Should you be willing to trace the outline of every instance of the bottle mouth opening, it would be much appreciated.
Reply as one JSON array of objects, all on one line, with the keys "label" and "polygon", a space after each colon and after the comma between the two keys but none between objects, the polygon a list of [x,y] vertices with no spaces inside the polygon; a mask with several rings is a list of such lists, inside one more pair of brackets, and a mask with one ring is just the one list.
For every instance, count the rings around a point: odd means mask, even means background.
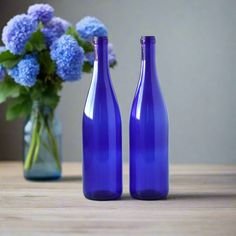
[{"label": "bottle mouth opening", "polygon": [[93,43],[95,44],[104,43],[108,43],[108,37],[106,36],[98,36],[100,37],[96,36],[94,37],[93,38]]},{"label": "bottle mouth opening", "polygon": [[155,36],[141,36],[140,42],[142,43],[140,44],[151,43],[155,43],[156,41],[156,40]]}]

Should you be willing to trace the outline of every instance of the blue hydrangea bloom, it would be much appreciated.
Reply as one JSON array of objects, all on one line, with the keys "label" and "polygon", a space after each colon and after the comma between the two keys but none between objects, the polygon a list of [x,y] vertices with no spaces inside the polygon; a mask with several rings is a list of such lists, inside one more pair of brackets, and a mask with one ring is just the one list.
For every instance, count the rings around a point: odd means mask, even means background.
[{"label": "blue hydrangea bloom", "polygon": [[116,63],[116,55],[112,44],[110,42],[108,45],[108,55],[109,65],[114,65],[112,64]]},{"label": "blue hydrangea bloom", "polygon": [[[5,69],[1,64],[0,66],[0,81],[4,79],[5,75]],[[0,53],[4,52],[6,49],[4,46],[0,46]]]},{"label": "blue hydrangea bloom", "polygon": [[85,53],[85,61],[90,63],[90,65],[93,65],[94,63],[95,58],[94,53],[95,52],[87,52],[89,53]]},{"label": "blue hydrangea bloom", "polygon": [[72,36],[68,35],[63,35],[57,40],[52,44],[50,53],[52,60],[54,60],[56,64],[57,75],[63,80],[66,81],[72,81],[79,80],[81,77],[84,58],[84,52],[83,48],[80,47],[77,42]]},{"label": "blue hydrangea bloom", "polygon": [[71,24],[65,20],[59,17],[54,17],[54,18],[44,26],[46,27],[42,29],[42,31],[46,40],[47,45],[49,46],[56,40],[63,35]]},{"label": "blue hydrangea bloom", "polygon": [[7,50],[5,46],[0,46],[0,53],[1,53]]},{"label": "blue hydrangea bloom", "polygon": [[21,85],[28,87],[32,87],[36,82],[37,76],[39,73],[40,67],[35,56],[31,54],[27,54],[14,68],[8,70],[8,74],[15,80],[15,82]]},{"label": "blue hydrangea bloom", "polygon": [[3,66],[1,64],[0,67],[0,81],[4,79],[5,75],[5,70]]},{"label": "blue hydrangea bloom", "polygon": [[45,23],[49,22],[52,18],[54,14],[54,10],[53,7],[48,4],[34,4],[28,8],[28,15],[32,16],[35,20],[40,21],[43,23]]},{"label": "blue hydrangea bloom", "polygon": [[94,17],[86,16],[88,17],[85,17],[76,24],[76,29],[81,38],[87,41],[91,42],[94,36],[107,36],[108,34],[107,28],[106,28],[104,24],[96,18]]},{"label": "blue hydrangea bloom", "polygon": [[[109,65],[113,65],[116,61],[116,56],[114,51],[113,46],[110,42],[108,45],[108,59]],[[94,56],[94,52],[88,52],[90,53],[86,53],[85,56],[85,61],[87,61],[92,65],[94,64],[94,60],[95,60]]]},{"label": "blue hydrangea bloom", "polygon": [[3,29],[2,37],[2,41],[3,41],[7,49],[14,54],[21,54],[24,52],[25,46],[30,37],[31,37],[32,33],[36,31],[38,26],[37,21],[36,21],[30,16],[23,14],[15,16],[11,19]]}]

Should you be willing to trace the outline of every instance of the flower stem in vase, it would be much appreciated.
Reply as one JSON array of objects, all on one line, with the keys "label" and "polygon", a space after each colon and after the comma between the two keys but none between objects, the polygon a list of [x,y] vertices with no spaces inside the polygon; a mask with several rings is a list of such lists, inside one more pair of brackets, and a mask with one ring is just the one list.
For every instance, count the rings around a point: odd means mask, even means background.
[{"label": "flower stem in vase", "polygon": [[61,167],[59,155],[57,142],[54,135],[52,130],[51,127],[50,122],[52,122],[53,118],[53,114],[52,117],[46,117],[45,122],[45,126],[47,131],[48,137],[50,144],[50,145],[52,149],[52,154],[55,160],[57,168],[59,169],[57,170],[61,170]]},{"label": "flower stem in vase", "polygon": [[[33,162],[34,159],[34,163],[36,160],[38,155],[35,155],[38,153],[40,145],[40,133],[39,135],[40,123],[39,117],[37,114],[33,129],[31,141],[28,153],[26,159],[24,163],[24,168],[25,170],[29,170],[32,166]],[[38,144],[38,148],[37,146]]]}]

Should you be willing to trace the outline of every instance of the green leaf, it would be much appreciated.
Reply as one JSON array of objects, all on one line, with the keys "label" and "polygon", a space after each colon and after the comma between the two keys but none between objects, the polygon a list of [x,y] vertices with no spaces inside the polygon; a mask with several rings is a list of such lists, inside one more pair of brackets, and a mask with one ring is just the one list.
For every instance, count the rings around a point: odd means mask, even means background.
[{"label": "green leaf", "polygon": [[91,43],[83,41],[82,39],[78,38],[77,42],[78,42],[79,45],[83,48],[85,53],[89,52],[93,52],[94,50],[93,45]]},{"label": "green leaf", "polygon": [[22,96],[14,99],[8,104],[6,114],[6,118],[9,122],[9,120],[13,120],[20,117],[24,117],[29,115],[31,110],[32,106],[31,100],[26,96]]},{"label": "green leaf", "polygon": [[83,65],[83,72],[87,73],[91,73],[93,68],[93,66],[91,66],[89,62],[85,61]]},{"label": "green leaf", "polygon": [[9,60],[13,60],[19,58],[20,56],[12,54],[9,50],[5,51],[4,50],[1,54],[0,52],[0,64],[4,61]]},{"label": "green leaf", "polygon": [[25,47],[26,52],[30,52],[29,53],[33,51],[33,45],[29,42],[28,42]]},{"label": "green leaf", "polygon": [[5,62],[1,63],[3,66],[4,67],[7,69],[13,68],[14,67],[20,62],[21,58],[14,60],[3,61]]},{"label": "green leaf", "polygon": [[49,84],[41,94],[41,97],[42,103],[52,108],[53,109],[55,109],[58,104],[59,100],[60,100],[60,96],[58,94],[58,90],[56,84],[54,85],[55,84],[50,84],[50,86]]},{"label": "green leaf", "polygon": [[38,57],[40,65],[41,65],[41,69],[43,73],[43,74],[50,75],[54,74],[56,68],[55,63],[52,59],[51,60],[50,53],[47,51],[42,51],[41,53],[40,51],[39,57]]},{"label": "green leaf", "polygon": [[20,90],[21,87],[17,84],[11,79],[8,77],[6,77],[0,84],[0,103],[1,103],[5,102],[8,97],[15,97],[19,96]]},{"label": "green leaf", "polygon": [[42,102],[44,104],[54,109],[56,108],[58,103],[59,103],[60,97],[60,96],[55,94],[52,96],[48,96],[48,95],[43,97]]},{"label": "green leaf", "polygon": [[8,69],[14,67],[22,58],[23,57],[19,55],[15,55],[13,54],[8,50],[3,52],[0,55],[0,64],[4,66],[4,67]]},{"label": "green leaf", "polygon": [[39,79],[36,84],[36,85],[31,88],[30,91],[31,100],[35,100],[39,102],[41,104],[43,104],[50,107],[50,108],[55,109],[60,99],[59,92],[61,90],[62,86],[61,87],[62,81],[58,77],[52,76],[48,76],[46,80],[41,80]]},{"label": "green leaf", "polygon": [[45,49],[46,49],[46,45],[45,43],[44,36],[40,29],[39,29],[35,32],[34,32],[26,45],[26,51],[28,52],[37,51],[39,52]]},{"label": "green leaf", "polygon": [[76,40],[80,37],[79,36],[77,32],[74,28],[70,26],[71,27],[68,27],[66,34],[69,35],[73,36]]},{"label": "green leaf", "polygon": [[85,41],[80,38],[77,32],[73,27],[69,27],[66,33],[67,34],[73,36],[77,41],[79,45],[83,48],[85,53],[89,52],[93,52],[94,50],[93,45],[90,43]]}]

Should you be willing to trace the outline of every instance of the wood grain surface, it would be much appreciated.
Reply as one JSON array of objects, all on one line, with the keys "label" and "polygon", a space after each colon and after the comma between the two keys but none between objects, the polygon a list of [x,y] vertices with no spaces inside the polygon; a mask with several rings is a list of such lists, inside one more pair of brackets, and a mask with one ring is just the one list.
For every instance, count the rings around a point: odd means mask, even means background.
[{"label": "wood grain surface", "polygon": [[170,174],[170,194],[168,200],[160,201],[143,201],[131,199],[128,193],[128,171],[127,164],[124,168],[124,188],[122,200],[104,202],[92,201],[85,199],[82,192],[81,163],[64,163],[63,168],[63,177],[60,181],[48,182],[32,182],[24,180],[22,176],[22,165],[18,162],[0,162],[0,235],[20,236],[37,235],[175,235],[193,235],[236,236],[236,166],[191,166],[187,165],[177,166],[171,166]]}]

